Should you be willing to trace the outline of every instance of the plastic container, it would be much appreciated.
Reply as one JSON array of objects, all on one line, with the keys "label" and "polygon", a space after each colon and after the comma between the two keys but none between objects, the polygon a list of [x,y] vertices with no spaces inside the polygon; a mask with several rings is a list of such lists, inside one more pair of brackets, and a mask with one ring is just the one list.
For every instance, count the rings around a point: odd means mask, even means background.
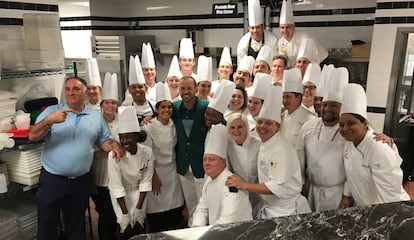
[{"label": "plastic container", "polygon": [[26,113],[21,113],[23,114],[17,114],[15,118],[15,122],[16,128],[20,130],[25,129],[29,129],[30,127],[30,114]]}]

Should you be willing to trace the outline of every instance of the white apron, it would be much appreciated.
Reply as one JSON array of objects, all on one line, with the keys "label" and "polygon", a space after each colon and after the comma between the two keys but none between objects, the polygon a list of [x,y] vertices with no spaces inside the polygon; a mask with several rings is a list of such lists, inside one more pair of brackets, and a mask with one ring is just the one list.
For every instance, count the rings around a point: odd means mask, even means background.
[{"label": "white apron", "polygon": [[158,119],[154,118],[151,124],[143,126],[143,129],[146,130],[149,137],[146,142],[153,150],[156,160],[154,166],[155,170],[161,181],[161,192],[159,195],[155,195],[152,191],[148,192],[146,198],[148,201],[146,213],[157,213],[166,211],[180,207],[184,204],[184,199],[181,185],[178,174],[176,169],[175,152],[174,148],[177,143],[175,126],[170,118],[168,125],[163,125]]},{"label": "white apron", "polygon": [[165,164],[155,163],[155,170],[160,178],[162,184],[161,188],[161,192],[159,195],[155,195],[152,191],[147,193],[147,213],[155,213],[162,212],[177,208],[184,204],[184,199],[180,181],[176,168],[176,161]]},{"label": "white apron", "polygon": [[345,178],[345,170],[342,156],[344,145],[344,141],[339,132],[338,126],[330,139],[322,138],[321,135],[322,126],[323,124],[321,119],[309,138],[307,138],[305,143],[306,149],[306,161],[307,167],[306,171],[310,184],[308,199],[311,209],[316,212],[328,210],[338,209],[341,202]]}]

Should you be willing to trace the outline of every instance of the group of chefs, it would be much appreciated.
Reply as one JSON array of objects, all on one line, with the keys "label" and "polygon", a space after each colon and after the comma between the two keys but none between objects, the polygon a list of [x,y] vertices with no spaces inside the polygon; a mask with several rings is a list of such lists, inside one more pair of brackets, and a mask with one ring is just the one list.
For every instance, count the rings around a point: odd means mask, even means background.
[{"label": "group of chefs", "polygon": [[224,47],[217,70],[218,79],[213,81],[212,57],[198,56],[197,74],[192,71],[196,63],[191,39],[181,38],[179,56],[173,56],[166,80],[156,82],[156,67],[151,45],[143,43],[142,58],[131,56],[129,62],[129,84],[124,102],[119,102],[116,75],[107,73],[102,86],[95,59],[87,60],[88,106],[101,112],[110,132],[127,153],[120,159],[115,159],[111,154],[97,148],[92,166],[95,187],[92,196],[99,214],[99,239],[126,239],[130,236],[150,230],[154,232],[186,227],[193,227],[258,219],[267,219],[295,214],[398,201],[410,199],[402,187],[401,158],[392,139],[381,133],[375,133],[368,123],[366,110],[367,102],[364,90],[359,84],[348,83],[349,74],[346,68],[324,65],[321,70],[320,64],[327,56],[327,52],[310,35],[295,29],[291,0],[283,0],[279,25],[280,39],[264,28],[259,0],[248,0],[249,30],[240,40],[237,49],[237,67],[234,73],[229,48]]}]

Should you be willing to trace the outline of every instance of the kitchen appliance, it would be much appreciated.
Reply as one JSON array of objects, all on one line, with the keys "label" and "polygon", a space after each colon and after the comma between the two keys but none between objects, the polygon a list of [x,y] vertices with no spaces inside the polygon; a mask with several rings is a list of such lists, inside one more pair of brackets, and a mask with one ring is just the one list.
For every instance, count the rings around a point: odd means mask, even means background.
[{"label": "kitchen appliance", "polygon": [[[145,36],[91,36],[92,56],[97,59],[102,81],[106,72],[116,73],[118,78],[118,96],[122,99],[124,99],[125,92],[128,86],[128,76],[129,56],[141,55],[142,44],[149,42],[153,48],[155,46],[155,36],[151,35]],[[79,75],[84,69],[84,64],[77,68]]]}]

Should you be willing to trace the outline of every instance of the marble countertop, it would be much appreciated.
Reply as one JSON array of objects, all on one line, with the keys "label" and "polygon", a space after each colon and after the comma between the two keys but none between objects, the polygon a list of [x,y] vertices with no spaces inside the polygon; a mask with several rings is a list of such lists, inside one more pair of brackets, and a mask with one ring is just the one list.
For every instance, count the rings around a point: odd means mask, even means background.
[{"label": "marble countertop", "polygon": [[240,240],[273,239],[311,240],[322,239],[345,239],[349,240],[360,239],[390,239],[394,240],[414,239],[414,201],[402,202],[390,203],[365,207],[355,207],[333,211],[329,211],[318,213],[303,214],[277,218],[270,220],[260,220],[195,228],[191,228],[137,236],[130,239],[136,240],[151,239],[151,240],[178,239],[227,240],[236,239]]}]

